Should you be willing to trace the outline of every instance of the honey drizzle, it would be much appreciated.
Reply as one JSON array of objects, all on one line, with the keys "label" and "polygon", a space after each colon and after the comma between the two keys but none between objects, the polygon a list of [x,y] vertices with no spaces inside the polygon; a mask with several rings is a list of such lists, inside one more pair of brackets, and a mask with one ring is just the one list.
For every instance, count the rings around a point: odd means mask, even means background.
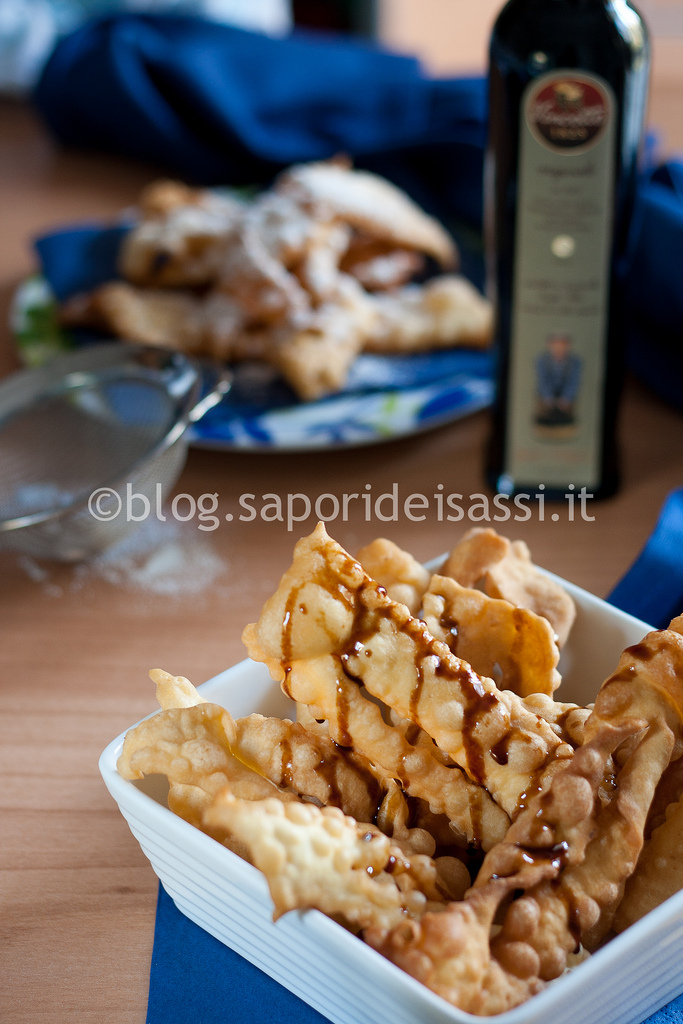
[{"label": "honey drizzle", "polygon": [[[408,698],[408,715],[413,723],[419,719],[419,705],[424,685],[424,659],[433,658],[435,675],[448,678],[459,685],[464,703],[462,739],[469,777],[483,786],[486,779],[486,751],[475,736],[476,727],[485,715],[499,705],[498,696],[485,688],[480,678],[467,663],[458,660],[451,650],[446,660],[433,649],[437,642],[430,636],[424,623],[420,620],[405,616],[393,602],[373,610],[375,614],[386,617],[407,633],[415,644],[415,685]],[[362,590],[372,589],[377,596],[387,598],[386,589],[374,583],[368,584],[366,574],[360,585],[344,584],[360,566],[349,555],[338,568],[322,567],[312,579],[332,596],[341,599],[354,616],[350,640],[339,657],[341,673],[359,685],[363,684],[362,678],[349,671],[349,658],[360,655],[366,643],[375,633],[377,628],[371,614],[369,624],[365,625],[368,610],[362,598]],[[303,584],[288,595],[283,620],[283,664],[285,675],[283,690],[291,697],[287,683],[292,661],[292,618]],[[349,706],[340,679],[336,696],[339,746],[353,747],[348,725]],[[508,748],[514,730],[508,730],[490,753],[497,764],[506,765],[509,755]],[[480,809],[471,807],[473,826],[480,832]],[[446,626],[457,640],[457,622]]]},{"label": "honey drizzle", "polygon": [[444,607],[439,618],[439,623],[446,637],[445,642],[453,654],[457,657],[457,651],[459,639],[459,622],[451,616]]},{"label": "honey drizzle", "polygon": [[281,741],[281,762],[280,785],[285,788],[293,787],[293,773],[292,752],[291,745],[288,740]]}]

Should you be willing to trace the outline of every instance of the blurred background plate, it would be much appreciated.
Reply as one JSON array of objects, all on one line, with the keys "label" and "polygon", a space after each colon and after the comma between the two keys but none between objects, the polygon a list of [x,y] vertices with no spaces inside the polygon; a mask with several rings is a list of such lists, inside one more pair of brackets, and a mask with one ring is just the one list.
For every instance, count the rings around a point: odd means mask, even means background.
[{"label": "blurred background plate", "polygon": [[[187,438],[192,446],[219,449],[301,451],[342,448],[377,443],[420,432],[466,417],[488,406],[493,398],[493,354],[463,349],[447,350],[403,356],[360,355],[354,364],[344,391],[319,401],[303,403],[271,368],[258,363],[243,363],[237,367],[231,392],[190,430]],[[78,341],[59,326],[55,298],[45,278],[38,276],[26,280],[15,293],[11,325],[25,365],[38,366],[55,354],[73,347]]]}]

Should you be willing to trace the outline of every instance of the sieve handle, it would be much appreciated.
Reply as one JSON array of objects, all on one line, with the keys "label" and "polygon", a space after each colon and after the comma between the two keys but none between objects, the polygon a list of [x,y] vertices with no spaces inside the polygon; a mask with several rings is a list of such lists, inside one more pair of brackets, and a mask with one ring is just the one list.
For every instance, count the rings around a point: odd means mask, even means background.
[{"label": "sieve handle", "polygon": [[229,368],[203,363],[202,368],[205,385],[209,389],[201,398],[188,414],[188,418],[191,423],[197,423],[212,408],[217,405],[230,390],[233,382],[233,373]]}]

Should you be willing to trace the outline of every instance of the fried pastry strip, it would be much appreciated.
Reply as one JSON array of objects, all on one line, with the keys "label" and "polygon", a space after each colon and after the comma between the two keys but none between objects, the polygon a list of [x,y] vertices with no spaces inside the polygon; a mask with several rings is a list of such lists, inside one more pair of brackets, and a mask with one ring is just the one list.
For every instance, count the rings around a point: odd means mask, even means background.
[{"label": "fried pastry strip", "polygon": [[349,245],[339,264],[341,270],[352,275],[369,291],[390,291],[406,284],[417,274],[425,270],[425,260],[422,254],[405,248],[397,248],[390,242],[385,242],[365,236],[356,232],[352,237]]},{"label": "fried pastry strip", "polygon": [[153,346],[162,346],[190,353],[200,351],[203,336],[202,317],[202,300],[190,292],[173,292],[156,289],[141,289],[125,282],[110,282],[99,287],[87,295],[77,295],[63,304],[60,313],[61,321],[69,326],[86,326],[105,330],[123,339]]},{"label": "fried pastry strip", "polygon": [[175,677],[161,669],[154,669],[149,671],[149,676],[156,686],[156,698],[162,710],[191,707],[206,702],[194,686],[187,678],[180,676]]},{"label": "fried pastry strip", "polygon": [[535,693],[552,694],[560,684],[561,678],[557,668],[559,653],[552,628],[546,619],[525,608],[517,608],[507,601],[491,598],[479,591],[463,587],[450,577],[434,576],[424,597],[424,619],[431,634],[446,643],[454,655],[469,663],[478,674],[494,678],[497,669],[500,677],[495,679],[500,689],[511,690],[522,698]]},{"label": "fried pastry strip", "polygon": [[270,343],[264,357],[277,367],[298,395],[305,400],[314,400],[344,387],[351,365],[361,350],[364,338],[374,315],[370,300],[358,283],[348,276],[339,275],[335,292],[318,306],[305,315],[297,316],[271,333]]},{"label": "fried pastry strip", "polygon": [[373,294],[372,301],[377,316],[364,344],[364,350],[371,352],[384,353],[426,351],[447,347],[460,346],[487,348],[491,342],[493,323],[492,307],[470,282],[458,275],[443,275],[423,284],[408,284],[391,292]]},{"label": "fried pastry strip", "polygon": [[670,805],[678,802],[683,796],[683,756],[671,763],[657,786],[654,799],[650,808],[645,834],[646,839],[650,837],[653,830],[663,823],[666,817],[666,813]]},{"label": "fried pastry strip", "polygon": [[293,166],[281,174],[274,185],[278,195],[290,198],[318,217],[327,215],[340,219],[368,237],[385,241],[398,248],[404,248],[426,253],[446,267],[452,267],[458,260],[457,250],[453,241],[438,221],[426,214],[403,192],[386,180],[366,171],[352,170],[348,161],[333,160]]},{"label": "fried pastry strip", "polygon": [[[385,773],[396,778],[407,795],[424,799],[434,814],[446,814],[454,830],[454,842],[459,837],[487,849],[504,835],[509,822],[506,814],[493,801],[484,788],[472,783],[457,766],[445,767],[424,744],[412,745],[399,730],[384,722],[381,709],[365,697],[356,683],[346,675],[340,659],[328,656],[303,662],[292,662],[284,687],[293,699],[307,704],[316,717],[326,718],[331,738],[342,747],[352,747],[374,763]],[[253,655],[258,653],[255,647],[249,647]]]},{"label": "fried pastry strip", "polygon": [[[117,765],[118,772],[126,779],[135,780],[150,774],[164,774],[169,780],[169,808],[197,827],[201,827],[201,815],[216,794],[228,785],[238,796],[253,799],[278,796],[277,785],[245,765],[233,752],[235,740],[234,722],[228,712],[214,704],[204,703],[190,707],[169,709],[145,720],[127,733]],[[282,799],[295,799],[295,793],[282,792]]]},{"label": "fried pastry strip", "polygon": [[[127,779],[139,779],[148,774],[166,774],[171,788],[169,803],[176,802],[175,786],[192,786],[206,795],[203,808],[218,790],[228,785],[236,795],[248,799],[282,795],[284,799],[301,796],[321,804],[337,806],[362,821],[374,821],[387,791],[386,781],[358,754],[341,750],[328,738],[312,735],[297,723],[255,715],[236,720],[225,710],[213,704],[203,702],[192,706],[172,707],[143,722],[128,732],[118,764],[119,773]],[[181,815],[198,825],[193,805],[191,818],[180,810]],[[181,700],[193,699],[182,685]],[[178,689],[176,681],[172,682],[164,685]]]},{"label": "fried pastry strip", "polygon": [[424,730],[467,773],[473,782],[487,789],[507,815],[515,815],[522,794],[542,783],[543,775],[552,761],[573,755],[573,749],[562,743],[545,721],[529,711],[514,693],[499,691],[492,680],[477,675],[468,664],[454,657],[446,645],[431,636],[423,622],[413,618],[405,606],[395,603],[325,531],[321,523],[313,534],[297,544],[293,565],[283,577],[277,592],[265,605],[258,623],[247,628],[242,636],[253,659],[267,663],[272,675],[292,698],[316,705],[324,691],[326,706],[320,717],[332,722],[343,723],[354,687],[365,686],[369,693]]},{"label": "fried pastry strip", "polygon": [[342,750],[328,737],[311,735],[302,725],[285,720],[252,715],[235,721],[234,750],[245,764],[280,787],[289,790],[323,805],[335,806],[362,822],[370,822],[375,819],[386,793],[388,781],[360,754],[353,750]]},{"label": "fried pastry strip", "polygon": [[235,840],[249,849],[249,859],[266,875],[275,907],[275,919],[290,910],[316,908],[329,915],[342,919],[356,931],[372,926],[390,928],[406,918],[421,916],[430,902],[443,905],[445,901],[436,863],[429,858],[417,855],[408,860],[394,844],[375,827],[360,824],[336,808],[315,806],[297,801],[285,804],[276,800],[242,801],[226,790],[219,794],[205,813],[205,823],[214,833],[224,831],[228,840]]},{"label": "fried pastry strip", "polygon": [[534,693],[523,698],[524,705],[532,712],[545,720],[562,741],[576,747],[582,745],[585,741],[585,725],[592,712],[593,704],[585,708],[575,704],[556,701],[544,693]]},{"label": "fried pastry strip", "polygon": [[566,864],[581,861],[595,825],[592,816],[596,793],[602,779],[604,762],[616,741],[620,742],[626,733],[613,728],[611,736],[579,751],[573,761],[555,775],[545,793],[536,795],[512,825],[505,839],[487,854],[475,884],[462,903],[452,904],[444,914],[425,914],[420,921],[400,925],[385,935],[377,927],[366,934],[366,940],[377,950],[454,1005],[474,1014],[492,1015],[516,1006],[544,987],[539,975],[541,963],[536,951],[523,941],[524,927],[535,923],[525,896],[513,902],[507,914],[517,940],[490,944],[491,927],[502,900],[515,890],[522,891],[556,878]]},{"label": "fried pastry strip", "polygon": [[144,190],[140,200],[142,219],[123,239],[118,259],[119,269],[123,277],[134,284],[150,287],[184,287],[212,284],[218,276],[229,240],[238,227],[245,210],[244,205],[233,197],[208,190],[190,188],[179,182],[161,180],[153,183]]},{"label": "fried pastry strip", "polygon": [[466,1012],[483,1016],[495,1015],[515,1007],[542,990],[543,984],[531,971],[521,978],[504,970],[490,952],[490,932],[500,905],[515,887],[515,879],[499,878],[478,889],[472,890],[462,902],[453,902],[441,913],[426,912],[419,920],[405,920],[388,932],[380,927],[369,928],[363,935],[368,944],[441,997]]},{"label": "fried pastry strip", "polygon": [[613,927],[616,932],[623,931],[683,888],[683,859],[680,854],[683,849],[683,797],[678,802],[670,804],[665,813],[664,820],[653,832],[645,844],[634,872],[626,883],[625,892],[615,917]]},{"label": "fried pastry strip", "polygon": [[306,314],[311,308],[310,296],[292,270],[301,261],[318,232],[325,229],[286,197],[264,193],[245,214],[238,234],[226,253],[218,286],[233,297],[250,320],[258,324],[276,326],[285,323],[294,323],[294,318]]},{"label": "fried pastry strip", "polygon": [[566,642],[576,615],[574,602],[561,585],[540,571],[532,562],[528,547],[521,541],[511,542],[490,528],[474,528],[467,532],[453,550],[441,570],[441,575],[451,577],[466,588],[480,587],[491,597],[506,600],[517,607],[526,608],[547,619],[553,628],[560,647]]},{"label": "fried pastry strip", "polygon": [[[553,880],[570,864],[581,863],[594,832],[596,798],[602,782],[605,762],[610,758],[613,749],[643,723],[637,722],[621,728],[611,727],[598,735],[592,743],[580,749],[572,760],[555,773],[547,789],[533,797],[528,805],[511,826],[504,840],[487,853],[472,890],[465,896],[466,902],[481,892],[503,895],[513,890],[528,890],[547,880]],[[506,966],[518,977],[525,978],[537,973],[539,962],[532,952],[526,951],[523,959],[529,972],[522,969],[522,961],[509,957]],[[413,932],[412,940],[419,946],[421,938],[418,930]],[[433,926],[432,939],[439,927],[438,921]],[[498,884],[503,880],[508,884],[502,891]],[[405,936],[401,941],[402,949],[406,951]],[[393,945],[389,937],[388,949]],[[516,947],[515,953],[523,952]]]},{"label": "fried pastry strip", "polygon": [[[377,927],[366,934],[366,940],[388,958],[450,1002],[464,1010],[482,1015],[494,1015],[519,1004],[544,987],[539,975],[540,961],[534,949],[520,941],[491,947],[490,938],[494,918],[503,899],[516,890],[524,890],[548,879],[555,879],[565,864],[582,858],[593,828],[591,813],[603,770],[603,763],[613,746],[609,742],[605,749],[583,748],[569,765],[555,775],[545,793],[536,795],[510,828],[505,840],[487,854],[476,882],[462,903],[452,904],[444,914],[425,914],[420,921],[401,925],[384,935]],[[517,934],[523,938],[520,922],[530,916],[524,896],[511,905],[517,909]],[[613,729],[618,741],[625,734]]]},{"label": "fried pastry strip", "polygon": [[677,619],[673,629],[650,633],[642,643],[624,652],[616,672],[604,683],[586,727],[587,746],[594,744],[611,730],[632,727],[634,737],[625,747],[628,753],[617,775],[614,792],[605,805],[596,807],[594,833],[581,863],[569,865],[553,883],[543,883],[525,894],[524,927],[516,919],[523,911],[511,905],[495,943],[496,955],[506,959],[506,946],[519,943],[522,929],[525,943],[540,959],[539,977],[550,980],[565,969],[567,957],[581,941],[589,950],[595,948],[609,932],[627,880],[635,868],[641,850],[648,812],[658,783],[672,756],[678,757],[683,749],[683,638],[678,631],[682,623]]},{"label": "fried pastry strip", "polygon": [[[367,941],[392,961],[459,1008],[488,1016],[511,1008],[542,989],[544,980],[542,956],[526,938],[539,924],[541,910],[529,894],[555,883],[559,875],[573,864],[581,864],[595,830],[595,810],[606,763],[615,747],[643,725],[632,721],[621,727],[609,726],[576,753],[572,761],[555,773],[547,789],[535,796],[511,826],[506,838],[487,854],[473,889],[467,893],[463,903],[451,905],[444,914],[425,914],[419,921],[396,927],[388,935],[375,928],[366,935]],[[512,902],[505,916],[508,931],[491,941],[493,920],[504,898],[515,890],[528,893]]]},{"label": "fried pastry strip", "polygon": [[391,599],[406,606],[413,615],[417,615],[421,609],[423,597],[429,585],[430,572],[408,552],[403,550],[390,540],[378,538],[358,551],[357,558],[369,576],[385,588]]}]

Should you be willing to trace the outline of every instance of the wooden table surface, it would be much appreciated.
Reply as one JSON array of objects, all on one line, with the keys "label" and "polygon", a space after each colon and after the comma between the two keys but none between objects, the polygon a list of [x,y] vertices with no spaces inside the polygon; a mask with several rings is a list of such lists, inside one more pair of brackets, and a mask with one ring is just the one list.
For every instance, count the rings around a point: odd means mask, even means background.
[{"label": "wooden table surface", "polygon": [[[38,563],[8,554],[0,556],[0,817],[0,1003],[4,1024],[143,1024],[145,1013],[157,883],[150,867],[105,789],[97,770],[98,755],[111,738],[155,707],[147,670],[158,665],[200,683],[243,657],[241,628],[254,619],[288,563],[296,537],[314,527],[314,518],[289,532],[285,523],[238,520],[240,494],[276,495],[362,492],[369,483],[375,498],[398,484],[402,497],[414,492],[434,496],[438,486],[467,496],[483,490],[481,467],[487,416],[481,415],[418,437],[336,454],[264,455],[191,451],[176,492],[218,493],[223,511],[234,511],[234,521],[202,534],[196,524],[156,523],[148,541],[174,556],[180,569],[162,593],[164,577],[147,562],[144,573],[119,563],[88,569]],[[536,561],[599,595],[605,595],[633,560],[651,530],[666,494],[683,480],[683,417],[630,381],[623,406],[623,488],[616,498],[593,508],[594,522],[551,520],[514,524],[513,534],[529,542]],[[59,152],[23,106],[0,104],[1,316],[0,373],[10,372],[16,361],[6,324],[6,312],[15,283],[34,266],[30,237],[55,225],[112,215],[135,200],[138,190],[156,171],[92,155]],[[439,523],[434,512],[425,523],[365,521],[358,502],[347,523],[330,523],[329,532],[352,551],[382,532],[424,560],[451,547],[468,524]]]}]

